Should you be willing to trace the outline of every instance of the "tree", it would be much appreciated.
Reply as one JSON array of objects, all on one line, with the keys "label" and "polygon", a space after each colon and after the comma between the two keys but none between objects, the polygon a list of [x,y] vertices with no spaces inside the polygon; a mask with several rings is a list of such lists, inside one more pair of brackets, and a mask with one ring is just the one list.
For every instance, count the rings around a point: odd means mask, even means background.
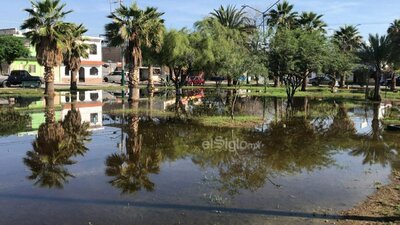
[{"label": "tree", "polygon": [[289,29],[297,27],[297,21],[298,13],[293,11],[294,5],[290,4],[289,2],[285,0],[285,1],[277,5],[277,8],[272,10],[268,13],[268,17],[267,24],[272,28],[281,29],[285,28]]},{"label": "tree", "polygon": [[396,21],[392,22],[387,32],[392,44],[392,54],[395,58],[398,57],[394,61],[391,66],[391,91],[395,91],[396,89],[396,81],[395,70],[398,70],[400,66],[399,64],[400,62],[399,58],[400,54],[400,20],[394,20]]},{"label": "tree", "polygon": [[29,30],[24,35],[31,40],[31,44],[35,47],[37,60],[40,65],[44,66],[45,70],[45,94],[54,95],[54,67],[58,66],[61,64],[63,57],[62,53],[65,45],[64,43],[62,32],[67,24],[62,21],[66,15],[73,11],[64,11],[66,4],[60,4],[60,0],[43,0],[35,2],[31,2],[33,8],[25,9],[25,11],[29,13],[29,18],[25,20],[20,29]]},{"label": "tree", "polygon": [[[362,43],[362,38],[356,26],[347,26],[347,25],[343,27],[340,27],[338,31],[335,31],[333,38],[334,43],[336,43],[339,47],[342,52],[349,55],[354,55],[356,50],[357,50],[361,47]],[[340,77],[339,87],[342,88],[344,87],[346,78],[346,74],[341,73],[337,75],[341,76]]]},{"label": "tree", "polygon": [[368,43],[363,43],[361,48],[360,55],[361,59],[363,59],[365,63],[369,64],[370,66],[374,68],[375,76],[375,86],[373,95],[372,100],[377,101],[381,101],[380,88],[380,84],[382,73],[390,63],[392,59],[392,54],[391,41],[389,37],[384,35],[380,37],[378,34],[374,35],[370,34],[369,36]]},{"label": "tree", "polygon": [[170,68],[170,78],[174,83],[177,95],[181,95],[182,91],[181,88],[185,83],[188,75],[194,64],[194,50],[191,45],[190,39],[190,35],[188,31],[184,29],[178,31],[176,30],[171,30],[166,33],[164,39],[163,47],[161,51],[163,62],[166,65]]},{"label": "tree", "polygon": [[[322,20],[323,15],[319,15],[313,12],[303,12],[298,18],[298,25],[303,29],[307,31],[319,31],[323,33],[325,33],[325,27],[327,26]],[[306,90],[308,83],[308,77],[306,77],[303,81],[301,91],[306,91]]]},{"label": "tree", "polygon": [[318,31],[311,32],[300,29],[291,30],[287,29],[284,29],[274,35],[271,41],[269,55],[270,63],[270,71],[278,75],[285,83],[289,107],[290,106],[296,91],[311,72],[317,72],[322,68],[324,59],[326,52],[326,40],[323,34]]},{"label": "tree", "polygon": [[71,72],[70,88],[73,92],[77,90],[77,75],[79,70],[81,66],[81,58],[88,58],[89,54],[88,53],[89,46],[84,42],[87,40],[83,35],[88,31],[83,25],[69,24],[65,33],[65,43],[66,47],[64,51],[64,64]]},{"label": "tree", "polygon": [[229,5],[225,8],[221,5],[219,9],[216,9],[212,12],[210,13],[213,18],[217,19],[219,23],[226,27],[230,29],[235,29],[239,30],[244,31],[248,30],[251,26],[250,25],[250,20],[244,15],[246,14],[243,10],[243,9],[238,10],[235,6]]},{"label": "tree", "polygon": [[122,5],[107,17],[113,21],[105,26],[107,40],[110,46],[119,46],[124,48],[125,60],[129,70],[129,100],[138,101],[139,99],[139,78],[140,66],[142,66],[142,46],[155,47],[161,44],[162,29],[164,21],[161,19],[162,13],[158,12],[156,8],[148,7],[144,10],[140,9],[135,2],[128,6]]},{"label": "tree", "polygon": [[344,77],[351,73],[355,65],[357,58],[354,54],[345,52],[340,49],[339,46],[331,41],[331,42],[328,43],[327,47],[327,53],[325,56],[323,67],[323,72],[330,75],[331,79],[333,79],[332,92],[336,83],[337,77],[338,76],[340,76],[340,81],[344,83]]},{"label": "tree", "polygon": [[18,58],[27,57],[29,56],[29,49],[25,47],[23,40],[21,38],[12,36],[1,36],[0,39],[0,71],[1,73],[3,69],[1,66],[3,63],[7,63],[9,65]]},{"label": "tree", "polygon": [[311,31],[318,30],[324,32],[327,25],[322,19],[323,15],[319,15],[313,12],[304,12],[299,16],[298,21],[299,24],[303,29]]}]

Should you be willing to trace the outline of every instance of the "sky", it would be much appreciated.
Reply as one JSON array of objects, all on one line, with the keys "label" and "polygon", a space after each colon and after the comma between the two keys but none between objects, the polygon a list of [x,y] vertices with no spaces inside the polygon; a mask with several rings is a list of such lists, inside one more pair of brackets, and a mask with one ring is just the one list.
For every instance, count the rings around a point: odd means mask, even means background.
[{"label": "sky", "polygon": [[[366,37],[371,33],[385,34],[388,27],[395,19],[400,19],[400,0],[290,0],[289,2],[295,5],[295,11],[313,11],[324,15],[323,19],[328,25],[328,34],[332,34],[338,27],[346,24],[353,25],[358,25],[361,34]],[[157,7],[160,11],[165,13],[163,17],[165,19],[167,28],[172,28],[179,29],[185,27],[191,29],[194,22],[207,16],[213,9],[217,8],[221,5],[235,5],[239,8],[244,4],[249,5],[262,11],[277,0],[244,0],[240,1],[236,0],[138,0],[137,3],[142,7],[150,6]],[[118,5],[114,4],[110,7],[110,1],[119,1],[117,0],[60,0],[67,4],[67,8],[75,11],[67,16],[66,21],[82,23],[89,29],[88,35],[97,36],[104,33],[104,24],[111,21],[105,17]],[[0,0],[5,3],[0,9],[0,28],[19,28],[25,18],[27,18],[27,14],[23,9],[30,7],[30,0]],[[124,0],[124,4],[129,4],[134,0]],[[249,14],[254,15],[258,15],[253,11],[249,10]]]}]

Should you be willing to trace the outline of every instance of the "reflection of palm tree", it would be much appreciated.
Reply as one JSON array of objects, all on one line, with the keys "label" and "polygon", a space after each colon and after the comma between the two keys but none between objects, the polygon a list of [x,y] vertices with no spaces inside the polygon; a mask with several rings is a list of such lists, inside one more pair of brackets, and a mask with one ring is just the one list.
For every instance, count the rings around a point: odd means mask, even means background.
[{"label": "reflection of palm tree", "polygon": [[26,158],[24,158],[24,163],[29,167],[33,174],[27,179],[36,180],[35,184],[38,184],[43,187],[53,187],[62,188],[68,177],[73,177],[63,166],[73,164],[73,162],[69,159],[71,155],[66,147],[64,139],[64,130],[61,123],[55,122],[54,97],[47,97],[46,102],[45,123],[41,124],[38,131],[38,135],[36,139],[33,143],[33,151],[29,151]]},{"label": "reflection of palm tree", "polygon": [[[142,137],[139,133],[139,125],[140,119],[136,113],[130,113],[128,120],[128,128],[126,142],[126,153],[118,154],[113,154],[106,159],[106,175],[114,178],[109,183],[113,186],[122,190],[122,193],[134,193],[144,188],[148,191],[154,191],[155,184],[149,180],[149,174],[157,174],[159,171],[159,164],[161,160],[161,156],[158,152],[150,151],[142,152]],[[138,102],[134,102],[130,105],[132,109],[137,109],[138,105]]]},{"label": "reflection of palm tree", "polygon": [[340,103],[339,106],[336,116],[334,116],[333,121],[325,135],[328,137],[340,137],[349,138],[355,134],[356,130],[354,126],[354,122],[350,119],[347,113],[347,111],[343,103]]},{"label": "reflection of palm tree", "polygon": [[379,118],[379,112],[380,104],[373,104],[373,118],[371,128],[371,133],[362,139],[361,145],[357,148],[351,152],[351,155],[356,156],[364,156],[363,164],[376,164],[387,165],[394,155],[391,152],[392,146],[383,139],[383,130]]},{"label": "reflection of palm tree", "polygon": [[89,123],[86,122],[82,123],[81,114],[76,108],[76,93],[71,93],[72,98],[72,102],[71,109],[67,114],[64,119],[62,123],[65,133],[65,142],[66,148],[74,154],[83,155],[89,149],[85,146],[85,142],[90,141],[89,137],[91,133],[89,131]]},{"label": "reflection of palm tree", "polygon": [[37,139],[33,143],[33,151],[28,151],[27,155],[24,159],[24,163],[28,166],[32,173],[27,179],[36,180],[35,184],[44,187],[53,188],[51,187],[62,188],[64,183],[68,182],[68,178],[73,177],[73,175],[69,173],[65,166],[74,164],[75,162],[69,158],[77,154],[83,155],[87,150],[84,144],[90,134],[88,131],[88,125],[81,124],[81,119],[80,112],[71,110],[66,117],[63,123],[57,122],[55,118],[54,101],[54,97],[46,97],[46,122],[39,127]]}]

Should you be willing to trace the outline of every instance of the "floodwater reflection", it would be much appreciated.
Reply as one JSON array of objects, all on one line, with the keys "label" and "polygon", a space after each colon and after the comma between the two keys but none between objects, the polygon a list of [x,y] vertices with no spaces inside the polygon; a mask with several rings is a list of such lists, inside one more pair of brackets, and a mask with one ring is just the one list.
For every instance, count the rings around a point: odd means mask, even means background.
[{"label": "floodwater reflection", "polygon": [[76,108],[74,103],[72,103],[73,106],[63,121],[56,121],[55,115],[54,98],[52,97],[46,97],[45,123],[41,124],[38,131],[37,137],[33,143],[33,151],[28,151],[24,160],[25,165],[30,169],[31,173],[28,177],[28,179],[33,180],[35,185],[39,185],[41,187],[54,188],[63,188],[64,184],[67,183],[69,178],[74,177],[68,170],[66,166],[76,163],[72,158],[77,155],[83,155],[88,150],[85,146],[85,142],[89,141],[90,132],[88,131],[89,125],[88,123],[82,123],[80,112]]}]

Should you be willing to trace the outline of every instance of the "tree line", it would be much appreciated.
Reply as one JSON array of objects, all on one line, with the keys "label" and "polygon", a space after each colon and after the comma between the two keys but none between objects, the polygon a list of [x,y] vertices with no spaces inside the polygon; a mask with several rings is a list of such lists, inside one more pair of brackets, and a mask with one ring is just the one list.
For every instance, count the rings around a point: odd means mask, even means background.
[{"label": "tree line", "polygon": [[[340,88],[345,86],[346,77],[357,68],[363,67],[372,74],[375,81],[374,91],[371,99],[380,101],[380,83],[383,72],[390,72],[395,82],[395,72],[398,68],[400,36],[400,21],[396,20],[389,26],[387,35],[370,35],[367,41],[363,40],[356,26],[348,25],[341,27],[331,36],[327,36],[327,25],[323,20],[323,16],[313,12],[296,12],[293,5],[285,0],[267,13],[267,32],[260,32],[255,19],[247,16],[245,11],[234,6],[220,7],[201,20],[196,22],[193,29],[166,29],[162,18],[163,14],[153,7],[141,9],[135,2],[130,5],[122,5],[107,17],[112,21],[105,25],[106,42],[111,46],[122,47],[129,79],[128,83],[130,91],[129,100],[136,101],[139,97],[139,67],[145,62],[151,69],[153,65],[166,65],[169,69],[170,79],[173,81],[177,94],[181,94],[181,89],[188,75],[200,70],[210,76],[226,77],[229,85],[239,85],[243,74],[254,77],[258,81],[261,77],[274,79],[274,86],[285,85],[289,103],[300,86],[302,91],[306,91],[308,78],[311,73],[322,73],[330,75],[335,82],[338,78]],[[36,50],[38,62],[45,68],[46,94],[54,93],[54,67],[63,63],[72,71],[71,88],[76,90],[76,74],[79,69],[81,57],[87,57],[88,46],[84,43],[85,26],[64,22],[65,16],[73,11],[65,11],[65,5],[58,0],[40,0],[32,3],[32,8],[28,9],[29,17],[20,28],[29,30],[25,33]],[[154,86],[150,73],[148,85],[150,91]],[[392,82],[392,91],[396,83]]]}]

